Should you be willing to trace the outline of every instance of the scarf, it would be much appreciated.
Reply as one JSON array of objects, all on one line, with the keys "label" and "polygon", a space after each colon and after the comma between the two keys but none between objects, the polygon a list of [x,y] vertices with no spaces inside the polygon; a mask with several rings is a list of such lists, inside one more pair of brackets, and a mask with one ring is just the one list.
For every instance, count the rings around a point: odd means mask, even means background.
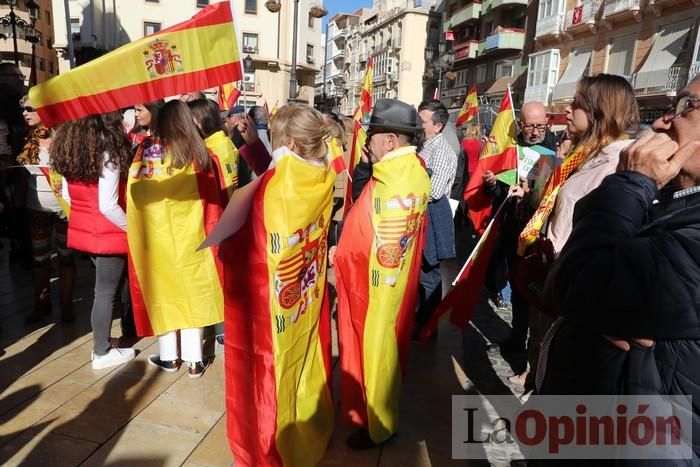
[{"label": "scarf", "polygon": [[586,156],[583,145],[578,145],[555,170],[550,176],[545,184],[544,193],[537,209],[526,225],[519,237],[517,255],[523,256],[526,249],[538,239],[540,233],[555,205],[558,193],[561,188],[566,181],[578,168],[583,162]]},{"label": "scarf", "polygon": [[40,150],[39,139],[47,139],[50,135],[50,129],[43,127],[37,127],[32,129],[31,129],[22,151],[17,158],[17,162],[22,165],[39,165],[39,156]]}]

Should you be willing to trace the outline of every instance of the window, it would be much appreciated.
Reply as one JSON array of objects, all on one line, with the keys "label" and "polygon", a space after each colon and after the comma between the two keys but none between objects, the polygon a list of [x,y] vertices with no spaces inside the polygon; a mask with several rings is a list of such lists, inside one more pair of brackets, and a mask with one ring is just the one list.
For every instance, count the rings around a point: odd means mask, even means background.
[{"label": "window", "polygon": [[78,18],[73,17],[70,21],[71,25],[71,34],[79,34],[80,32],[80,19]]},{"label": "window", "polygon": [[529,59],[527,85],[528,87],[545,85],[552,86],[557,82],[559,66],[559,50],[549,50],[541,53],[531,55]]},{"label": "window", "polygon": [[51,61],[49,61],[49,73],[54,74],[54,63]]},{"label": "window", "polygon": [[244,72],[244,92],[255,92],[255,70],[248,72]]},{"label": "window", "polygon": [[478,83],[482,83],[486,81],[487,66],[485,65],[478,65],[476,69],[476,77],[475,81]]},{"label": "window", "polygon": [[307,59],[307,63],[311,64],[315,63],[314,46],[311,44],[307,44],[306,49]]},{"label": "window", "polygon": [[144,0],[148,3],[159,3],[159,0]]},{"label": "window", "polygon": [[309,12],[308,17],[308,28],[312,30],[314,29],[315,22],[315,18]]},{"label": "window", "polygon": [[628,35],[626,36],[618,37],[613,39],[609,48],[607,68],[607,73],[616,75],[627,76],[631,74],[631,70],[633,58],[636,36],[634,35]]},{"label": "window", "polygon": [[250,33],[243,33],[243,53],[258,53],[258,35]]},{"label": "window", "polygon": [[47,38],[46,42],[47,44],[47,48],[49,48],[49,50],[52,46],[52,40],[51,38]]},{"label": "window", "polygon": [[45,11],[46,20],[49,25],[51,25],[51,12],[49,11]]},{"label": "window", "polygon": [[203,8],[209,5],[209,0],[196,0],[196,7],[199,8]]},{"label": "window", "polygon": [[538,18],[541,19],[553,16],[558,14],[562,12],[561,10],[565,4],[565,0],[540,0],[538,11]]},{"label": "window", "polygon": [[505,62],[501,62],[496,64],[496,68],[495,79],[501,79],[499,78],[509,77],[513,75],[513,70],[514,66],[512,61]]},{"label": "window", "polygon": [[39,70],[41,71],[45,71],[45,62],[44,58],[39,57],[38,61],[39,63]]},{"label": "window", "polygon": [[257,14],[257,0],[245,0],[245,13],[250,14]]},{"label": "window", "polygon": [[144,22],[144,36],[149,36],[155,34],[161,30],[161,23],[155,22]]}]

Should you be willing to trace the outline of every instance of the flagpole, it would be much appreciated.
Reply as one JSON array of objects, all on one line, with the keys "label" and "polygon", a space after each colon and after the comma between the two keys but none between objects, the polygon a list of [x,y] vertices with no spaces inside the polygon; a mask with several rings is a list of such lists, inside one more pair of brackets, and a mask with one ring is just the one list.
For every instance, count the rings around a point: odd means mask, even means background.
[{"label": "flagpole", "polygon": [[[475,245],[467,259],[451,285],[454,287],[457,283],[467,267],[472,261],[474,257],[477,252],[477,248],[481,240]],[[490,233],[490,229],[495,220],[498,216],[508,200],[513,196],[509,193],[508,195],[501,204],[487,226],[485,231]],[[481,238],[484,238],[483,234]]]},{"label": "flagpole", "polygon": [[[516,143],[516,150],[517,148],[517,134],[519,130],[512,96],[510,84],[508,84],[507,89],[509,99],[511,107],[515,129]],[[516,184],[518,184],[520,179],[519,177],[520,159],[519,154],[516,160]]]}]

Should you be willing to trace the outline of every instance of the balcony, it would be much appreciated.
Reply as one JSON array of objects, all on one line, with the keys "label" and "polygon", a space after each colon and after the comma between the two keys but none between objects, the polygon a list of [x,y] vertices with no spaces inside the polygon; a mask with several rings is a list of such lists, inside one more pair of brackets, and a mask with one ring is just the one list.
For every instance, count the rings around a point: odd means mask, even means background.
[{"label": "balcony", "polygon": [[476,40],[468,40],[465,42],[459,43],[453,46],[454,56],[455,61],[467,59],[472,59],[476,58],[479,46],[479,42]]},{"label": "balcony", "polygon": [[473,2],[454,13],[452,15],[444,24],[444,32],[465,22],[473,20],[478,20],[482,9],[481,2]]},{"label": "balcony", "polygon": [[598,0],[584,0],[581,5],[567,11],[566,16],[566,21],[565,25],[566,31],[569,36],[573,36],[574,34],[589,31],[594,34],[597,30],[595,22],[595,18],[600,6]]},{"label": "balcony", "polygon": [[335,52],[334,52],[332,56],[328,57],[329,60],[334,60],[332,61],[340,60],[344,60],[345,54],[344,50],[339,50]]},{"label": "balcony", "polygon": [[535,39],[539,39],[550,36],[558,37],[564,28],[565,20],[565,13],[560,13],[555,15],[539,19],[536,25]]},{"label": "balcony", "polygon": [[[685,86],[688,80],[689,76],[694,68],[696,72],[699,71],[695,63],[691,69],[685,66],[673,66],[667,70],[659,70],[650,73],[662,73],[665,79],[665,83],[661,86],[650,87],[646,88],[636,88],[635,93],[642,96],[661,95],[673,96]],[[636,75],[632,77],[636,80]]]},{"label": "balcony", "polygon": [[528,2],[527,0],[492,0],[491,3],[491,8],[494,9],[503,6],[520,5],[527,6]]},{"label": "balcony", "polygon": [[332,35],[330,39],[333,40],[344,40],[347,36],[347,31],[343,29],[336,29],[336,30]]},{"label": "balcony", "polygon": [[524,31],[515,29],[509,30],[503,29],[487,37],[483,43],[483,49],[485,53],[498,49],[502,50],[506,49],[517,50],[522,50],[524,45]]},{"label": "balcony", "polygon": [[690,82],[693,78],[699,74],[700,74],[700,62],[696,62],[691,65],[691,66],[689,70],[688,77],[688,82]]},{"label": "balcony", "polygon": [[603,11],[603,20],[608,28],[608,29],[612,29],[612,24],[629,18],[634,18],[637,22],[641,21],[641,0],[606,0]]},{"label": "balcony", "polygon": [[365,63],[368,61],[369,57],[369,53],[366,51],[361,51],[358,55],[358,59],[360,63]]}]

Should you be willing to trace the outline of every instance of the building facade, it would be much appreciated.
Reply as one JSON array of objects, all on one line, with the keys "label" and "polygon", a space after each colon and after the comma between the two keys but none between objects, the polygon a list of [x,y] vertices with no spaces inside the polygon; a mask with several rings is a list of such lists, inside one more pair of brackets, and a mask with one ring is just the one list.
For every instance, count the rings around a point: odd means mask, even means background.
[{"label": "building facade", "polygon": [[542,101],[553,112],[561,112],[574,95],[577,81],[583,76],[609,73],[624,76],[632,84],[640,106],[642,122],[649,124],[670,106],[676,94],[700,69],[700,42],[698,38],[700,15],[700,7],[691,0],[539,0],[534,52],[529,56],[525,101]]},{"label": "building facade", "polygon": [[[38,7],[37,17],[33,27],[36,32],[28,31],[16,26],[17,56],[20,68],[25,78],[25,84],[29,85],[33,66],[36,82],[41,82],[46,80],[58,73],[58,63],[56,54],[53,48],[54,35],[53,30],[54,19],[51,0],[34,0]],[[12,29],[10,25],[0,27],[0,62],[14,62],[15,56]],[[15,0],[14,12],[18,17],[30,25],[32,22],[26,6],[26,0]],[[10,8],[7,0],[0,0],[0,18],[10,14]]]},{"label": "building facade", "polygon": [[324,60],[321,71],[317,77],[317,83],[321,84],[317,88],[317,101],[321,110],[331,110],[335,112],[341,112],[341,102],[347,93],[346,82],[346,71],[349,63],[346,53],[351,47],[346,43],[353,27],[359,24],[360,16],[356,14],[339,13],[329,20],[326,26],[324,52]]},{"label": "building facade", "polygon": [[[85,62],[127,43],[155,33],[189,18],[205,7],[221,0],[113,0],[109,1],[81,0],[70,0],[70,27],[74,45],[77,63]],[[289,94],[292,58],[292,48],[294,29],[293,2],[282,2],[278,12],[269,11],[264,0],[233,0],[235,9],[242,58],[250,55],[254,65],[251,70],[246,70],[242,87],[244,92],[241,101],[250,104],[262,104],[265,99],[271,108],[276,103],[280,105],[286,103]],[[317,17],[322,8],[322,0],[300,0],[297,26],[297,62],[298,100],[314,103],[314,81],[322,63],[321,38],[321,19]],[[67,49],[68,39],[63,0],[53,0],[55,19],[54,24],[56,41],[55,46],[60,52],[60,70],[69,70]]]},{"label": "building facade", "polygon": [[344,73],[338,80],[344,87],[344,96],[338,100],[340,112],[350,116],[358,105],[366,69],[370,59],[373,59],[373,99],[395,98],[416,106],[425,98],[426,94],[432,95],[432,90],[426,89],[425,77],[426,69],[425,51],[431,28],[435,31],[434,36],[436,41],[439,24],[431,24],[433,4],[416,0],[375,0],[373,9],[363,9],[353,14],[360,19],[351,25],[345,36]]},{"label": "building facade", "polygon": [[484,103],[499,106],[505,92],[511,85],[514,101],[519,101],[520,81],[523,81],[523,52],[526,45],[526,34],[527,0],[447,0],[444,5],[443,32],[446,42],[446,52],[452,65],[451,72],[447,73],[441,89],[441,100],[450,108],[456,109],[462,106],[468,90],[472,85],[476,85],[478,94]]}]

